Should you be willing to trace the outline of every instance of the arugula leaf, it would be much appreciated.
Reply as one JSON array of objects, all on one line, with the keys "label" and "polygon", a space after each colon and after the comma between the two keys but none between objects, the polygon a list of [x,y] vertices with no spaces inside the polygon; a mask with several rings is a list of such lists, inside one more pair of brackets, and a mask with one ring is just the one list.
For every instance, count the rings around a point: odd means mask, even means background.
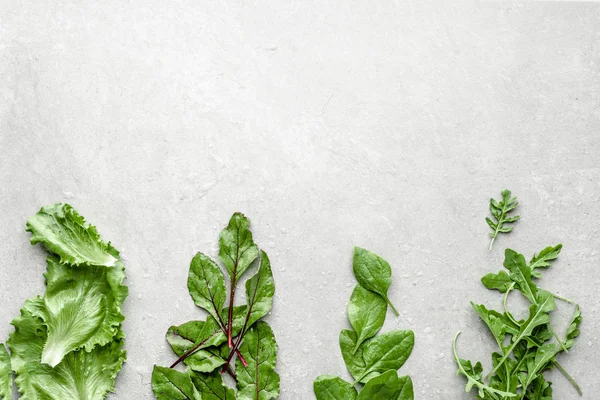
[{"label": "arugula leaf", "polygon": [[481,280],[485,287],[492,290],[493,289],[499,290],[501,293],[505,293],[509,289],[513,283],[512,279],[510,277],[507,273],[503,271],[499,271],[497,274],[491,273],[486,274]]},{"label": "arugula leaf", "polygon": [[495,221],[486,216],[486,221],[492,230],[490,234],[491,240],[489,249],[491,250],[495,239],[501,233],[507,233],[511,232],[513,228],[512,223],[513,223],[519,220],[520,216],[515,216],[509,217],[508,214],[518,206],[517,197],[511,197],[511,191],[507,189],[501,192],[502,196],[502,200],[499,202],[491,198],[489,207],[491,213],[495,220]]},{"label": "arugula leaf", "polygon": [[194,384],[201,396],[201,400],[235,400],[236,396],[234,390],[224,385],[222,375],[218,372],[214,372],[210,374],[199,374],[195,373],[191,376],[193,384]]},{"label": "arugula leaf", "polygon": [[320,375],[314,382],[313,388],[317,400],[356,400],[358,393],[351,383],[345,381],[337,376],[325,375]]},{"label": "arugula leaf", "polygon": [[467,379],[466,392],[470,392],[473,387],[477,388],[479,397],[486,399],[489,398],[495,400],[499,400],[508,397],[516,397],[516,394],[499,390],[484,384],[482,378],[483,369],[481,363],[478,361],[474,367],[470,361],[459,358],[456,349],[456,341],[460,333],[458,332],[453,341],[453,347],[454,357],[459,367],[457,374],[463,374]]},{"label": "arugula leaf", "polygon": [[[482,279],[482,283],[489,289],[499,290],[504,293],[504,313],[488,309],[483,305],[471,304],[495,338],[500,351],[492,354],[493,371],[483,379],[483,370],[479,362],[474,367],[470,361],[460,359],[456,353],[456,336],[453,343],[454,356],[459,367],[458,373],[467,377],[466,391],[470,391],[473,387],[477,387],[479,399],[502,399],[506,397],[518,397],[522,400],[547,400],[552,398],[551,382],[546,382],[543,373],[554,367],[560,370],[581,395],[581,390],[575,381],[556,360],[556,355],[571,348],[579,332],[581,317],[579,306],[573,301],[551,293],[540,288],[533,282],[532,277],[542,277],[537,269],[550,267],[551,261],[556,259],[562,247],[560,245],[547,247],[532,258],[528,265],[524,256],[510,249],[506,249],[504,265],[510,274],[501,271],[496,274],[487,274]],[[550,323],[551,313],[556,308],[555,297],[575,306],[575,311],[563,340],[553,331]],[[514,290],[518,291],[530,302],[528,319],[517,321],[507,310],[507,296]],[[549,343],[553,338],[557,338],[557,343]],[[489,379],[489,384],[484,383]]]},{"label": "arugula leaf", "polygon": [[56,205],[42,207],[39,212],[27,221],[27,231],[32,232],[31,244],[42,243],[49,252],[59,256],[61,262],[76,265],[84,264],[113,267],[118,261],[118,252],[108,244],[103,242],[95,227],[86,223],[85,219],[80,215],[69,204],[54,204]]},{"label": "arugula leaf", "polygon": [[275,399],[279,394],[279,377],[273,368],[275,368],[277,345],[272,331],[268,324],[264,322],[257,322],[248,332],[240,348],[241,353],[249,364],[245,367],[239,358],[236,363],[236,371],[238,371],[238,400],[264,400]]},{"label": "arugula leaf", "polygon": [[510,272],[510,279],[517,284],[519,289],[523,295],[533,303],[536,303],[536,286],[531,279],[531,270],[527,265],[524,256],[510,249],[506,249],[504,265]]},{"label": "arugula leaf", "polygon": [[579,336],[580,332],[579,327],[582,321],[582,317],[579,305],[576,305],[575,309],[574,314],[567,330],[567,332],[563,341],[563,346],[568,350],[573,346],[575,339]]},{"label": "arugula leaf", "polygon": [[21,316],[14,319],[12,323],[16,330],[10,334],[7,344],[11,352],[11,359],[12,367],[16,374],[15,380],[24,399],[59,399],[64,400],[99,399],[104,398],[109,391],[113,391],[115,377],[120,370],[125,359],[125,353],[123,349],[124,335],[122,331],[118,332],[114,340],[105,346],[96,346],[90,351],[79,350],[70,352],[55,368],[41,363],[42,349],[47,337],[47,331],[41,319],[34,316],[28,311],[29,299],[21,312]]},{"label": "arugula leaf", "polygon": [[176,370],[155,365],[153,369],[152,378],[152,389],[158,400],[201,400],[203,399],[192,382],[192,379],[188,373],[180,372]]},{"label": "arugula leaf", "polygon": [[360,247],[354,247],[353,267],[354,275],[361,286],[366,289],[381,295],[386,301],[396,315],[400,315],[397,310],[388,298],[388,290],[391,283],[391,268],[388,262],[376,254]]},{"label": "arugula leaf", "polygon": [[352,294],[348,308],[348,316],[350,323],[358,336],[353,353],[355,353],[360,345],[366,340],[376,335],[383,326],[386,317],[387,305],[386,301],[380,295],[365,289],[361,286],[357,285]]},{"label": "arugula leaf", "polygon": [[205,255],[201,253],[197,253],[190,265],[188,280],[188,288],[191,296],[197,306],[202,308],[209,312],[212,316],[224,326],[224,324],[219,313],[222,309],[225,303],[226,293],[223,274],[215,262]]},{"label": "arugula leaf", "polygon": [[536,269],[543,268],[548,268],[551,264],[550,262],[555,260],[558,256],[562,248],[562,244],[559,244],[553,247],[551,246],[545,248],[538,254],[533,256],[529,264],[531,271],[531,276],[537,278],[541,278],[541,273]]},{"label": "arugula leaf", "polygon": [[11,366],[10,357],[8,353],[4,344],[0,343],[0,400],[10,400],[12,393],[12,370]]}]

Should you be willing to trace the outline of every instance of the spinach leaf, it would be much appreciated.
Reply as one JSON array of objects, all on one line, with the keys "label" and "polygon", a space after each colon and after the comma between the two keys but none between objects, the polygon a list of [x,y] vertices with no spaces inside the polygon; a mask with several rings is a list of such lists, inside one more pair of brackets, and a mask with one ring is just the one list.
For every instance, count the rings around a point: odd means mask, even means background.
[{"label": "spinach leaf", "polygon": [[348,307],[348,317],[351,324],[358,337],[353,353],[355,353],[360,345],[366,340],[376,335],[382,327],[385,321],[387,306],[386,301],[379,295],[363,288],[362,286],[357,285],[352,293]]},{"label": "spinach leaf", "polygon": [[385,299],[388,304],[397,316],[400,314],[388,298],[388,290],[391,284],[391,268],[388,262],[376,254],[360,247],[354,247],[353,267],[354,275],[361,286],[366,289],[378,294]]},{"label": "spinach leaf", "polygon": [[320,375],[314,382],[313,388],[317,400],[356,400],[358,393],[351,383],[345,381],[338,377],[329,375]]},{"label": "spinach leaf", "polygon": [[508,214],[518,206],[517,197],[511,197],[511,191],[507,189],[501,192],[502,197],[502,201],[497,201],[492,198],[490,200],[489,209],[495,221],[493,221],[488,217],[486,217],[486,221],[492,230],[490,234],[491,240],[489,249],[492,250],[492,248],[494,241],[500,233],[507,233],[511,232],[513,228],[512,224],[519,220],[520,216],[515,216],[509,217]]},{"label": "spinach leaf", "polygon": [[[354,288],[348,308],[348,317],[353,329],[342,329],[339,338],[340,348],[347,368],[355,381],[351,384],[338,377],[327,375],[321,375],[314,382],[313,388],[317,400],[367,399],[406,400],[413,400],[414,396],[412,382],[408,376],[398,378],[397,370],[405,363],[412,351],[414,344],[414,335],[412,331],[398,330],[377,334],[384,324],[388,305],[387,292],[391,282],[391,268],[385,260],[370,251],[356,247],[354,253],[353,270],[359,284]],[[360,386],[365,385],[359,392],[354,386]]]}]

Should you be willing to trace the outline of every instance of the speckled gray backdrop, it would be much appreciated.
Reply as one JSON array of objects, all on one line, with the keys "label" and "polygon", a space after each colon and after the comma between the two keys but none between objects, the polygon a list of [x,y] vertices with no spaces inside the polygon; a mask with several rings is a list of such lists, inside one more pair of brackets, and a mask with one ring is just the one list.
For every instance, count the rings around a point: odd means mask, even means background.
[{"label": "speckled gray backdrop", "polygon": [[[390,260],[394,275],[391,297],[402,313],[399,319],[389,315],[386,328],[412,328],[417,336],[414,353],[402,370],[413,377],[417,399],[469,399],[451,356],[451,339],[462,328],[461,355],[488,362],[493,343],[469,305],[470,299],[498,307],[498,295],[483,288],[478,278],[501,267],[503,247],[510,246],[529,255],[549,244],[564,243],[563,255],[542,282],[544,287],[580,301],[584,315],[583,334],[564,362],[590,400],[600,397],[598,319],[600,184],[600,4],[564,2],[453,4],[448,2],[248,1],[6,1],[0,1],[0,304],[0,342],[11,332],[10,322],[26,298],[43,292],[44,252],[29,245],[24,223],[41,205],[68,200],[124,253],[131,293],[125,307],[128,359],[111,399],[151,398],[150,379],[152,364],[174,360],[163,337],[168,326],[202,316],[186,292],[188,262],[196,251],[215,253],[218,232],[237,209],[251,217],[256,241],[271,255],[277,290],[274,309],[269,318],[279,343],[278,370],[281,376],[281,400],[312,399],[312,380],[321,373],[347,375],[338,347],[338,332],[347,325],[345,307],[355,282],[351,272],[351,247],[361,244]],[[487,200],[507,186],[520,197],[522,219],[511,236],[500,238],[493,252],[487,251]],[[575,393],[562,376],[553,374],[556,400],[576,399]]]}]

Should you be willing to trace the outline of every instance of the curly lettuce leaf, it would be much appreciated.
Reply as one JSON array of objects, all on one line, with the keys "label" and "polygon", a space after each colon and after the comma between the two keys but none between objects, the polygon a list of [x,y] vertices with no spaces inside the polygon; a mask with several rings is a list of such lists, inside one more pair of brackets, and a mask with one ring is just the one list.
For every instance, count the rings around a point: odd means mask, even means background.
[{"label": "curly lettuce leaf", "polygon": [[82,350],[69,352],[55,368],[41,362],[43,348],[47,338],[47,330],[41,319],[33,315],[28,310],[31,300],[27,300],[25,307],[21,311],[21,315],[13,320],[15,330],[10,336],[7,344],[11,352],[11,359],[12,367],[16,374],[16,381],[23,400],[46,400],[57,399],[66,400],[99,399],[103,398],[114,389],[114,383],[117,373],[121,370],[126,354],[123,349],[124,337],[123,331],[119,330],[113,341],[105,346],[95,346],[90,352]]},{"label": "curly lettuce leaf", "polygon": [[[97,345],[104,345],[110,342],[116,334],[124,318],[121,309],[122,302],[127,294],[127,288],[121,283],[124,278],[124,272],[122,266],[111,268],[86,265],[76,268],[61,264],[57,257],[47,257],[48,269],[45,275],[47,287],[45,296],[29,303],[28,311],[43,320],[48,330],[48,337],[42,353],[42,362],[54,367],[71,351],[82,348],[89,352]],[[113,287],[109,282],[113,280]]]},{"label": "curly lettuce leaf", "polygon": [[11,366],[10,357],[8,353],[4,344],[0,343],[0,400],[8,400],[11,398],[12,390],[12,370]]},{"label": "curly lettuce leaf", "polygon": [[42,207],[38,213],[28,219],[26,230],[32,233],[31,244],[41,243],[50,252],[59,256],[61,262],[76,265],[85,264],[112,267],[116,265],[119,260],[118,252],[108,243],[104,243],[95,227],[87,223],[83,217],[69,205],[60,203],[54,205]]}]

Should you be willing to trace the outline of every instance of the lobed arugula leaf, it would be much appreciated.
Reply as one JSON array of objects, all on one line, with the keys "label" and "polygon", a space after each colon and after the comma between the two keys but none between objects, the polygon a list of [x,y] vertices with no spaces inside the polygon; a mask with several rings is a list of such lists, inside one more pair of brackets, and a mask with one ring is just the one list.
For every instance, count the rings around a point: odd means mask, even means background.
[{"label": "lobed arugula leaf", "polygon": [[8,353],[4,344],[0,343],[0,400],[10,400],[12,393],[12,375],[13,375],[11,366],[10,357]]},{"label": "lobed arugula leaf", "polygon": [[358,395],[357,391],[352,384],[338,377],[329,375],[320,375],[314,382],[313,389],[317,400],[356,400]]},{"label": "lobed arugula leaf", "polygon": [[[532,279],[542,277],[537,269],[549,267],[558,256],[563,245],[548,246],[538,254],[527,264],[524,256],[510,249],[506,249],[504,264],[509,273],[502,271],[496,274],[487,274],[482,279],[482,283],[489,289],[498,290],[504,294],[504,312],[489,310],[483,305],[471,304],[494,337],[500,350],[492,354],[493,371],[484,378],[480,362],[473,366],[470,361],[460,359],[456,353],[456,336],[453,345],[454,355],[459,368],[458,372],[467,378],[466,390],[470,391],[473,387],[477,388],[479,399],[502,399],[510,397],[518,397],[523,400],[547,400],[552,398],[551,383],[546,381],[543,375],[546,370],[556,367],[563,373],[581,396],[581,390],[575,381],[556,360],[556,355],[572,347],[575,339],[579,334],[579,326],[582,320],[579,306],[572,301],[539,288]],[[562,339],[553,331],[550,323],[552,311],[556,308],[555,297],[575,306],[574,313],[566,333]],[[530,302],[528,319],[518,321],[506,310],[507,298],[512,291],[518,291]],[[550,343],[555,338],[558,342]],[[489,379],[489,384],[484,382]]]},{"label": "lobed arugula leaf", "polygon": [[508,214],[518,206],[517,197],[511,197],[511,190],[506,189],[501,192],[502,197],[502,201],[497,201],[490,197],[490,202],[489,209],[495,221],[493,221],[488,217],[486,217],[486,221],[492,230],[490,234],[491,240],[489,249],[492,250],[492,248],[494,241],[500,233],[507,233],[511,232],[513,228],[512,224],[519,220],[520,216],[513,216],[509,217]]},{"label": "lobed arugula leaf", "polygon": [[360,247],[354,247],[353,267],[354,275],[361,286],[366,289],[378,294],[383,297],[398,317],[399,314],[397,310],[388,298],[388,290],[391,284],[391,268],[388,262],[376,254]]},{"label": "lobed arugula leaf", "polygon": [[558,256],[562,248],[562,244],[559,244],[555,246],[549,246],[544,249],[538,254],[533,256],[529,264],[531,271],[531,276],[537,278],[541,278],[541,273],[537,269],[543,268],[547,268],[551,265],[551,261],[554,261]]}]

